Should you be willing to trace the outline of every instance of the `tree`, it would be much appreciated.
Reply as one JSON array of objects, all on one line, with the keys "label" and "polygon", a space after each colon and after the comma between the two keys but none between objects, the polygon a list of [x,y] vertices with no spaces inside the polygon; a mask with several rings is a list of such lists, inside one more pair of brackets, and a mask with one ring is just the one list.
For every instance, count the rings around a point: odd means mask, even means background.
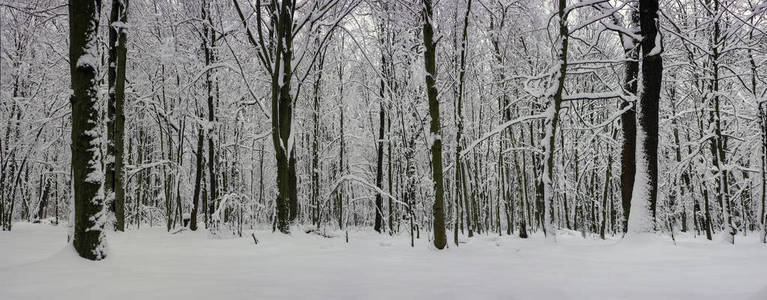
[{"label": "tree", "polygon": [[388,8],[386,3],[382,3],[383,15],[381,18],[379,28],[379,38],[381,57],[381,74],[379,90],[379,97],[378,128],[378,140],[376,143],[376,186],[379,191],[376,195],[375,202],[375,209],[374,230],[380,233],[384,230],[383,221],[383,198],[380,191],[383,191],[383,167],[384,145],[386,120],[385,116],[386,114],[384,104],[386,97],[387,85],[391,82],[388,82],[390,77],[389,68],[389,61],[387,61],[387,49],[391,47],[387,44],[389,40],[388,36],[390,33],[387,29],[390,22]]},{"label": "tree", "polygon": [[[455,109],[456,143],[455,177],[456,191],[456,211],[460,205],[463,198],[463,214],[465,214],[468,233],[469,237],[473,236],[470,219],[468,195],[465,186],[465,179],[461,153],[463,146],[463,102],[466,72],[465,67],[467,47],[469,20],[472,4],[472,0],[468,0],[463,20],[463,24],[459,48],[458,82],[457,94],[455,97]],[[456,217],[454,231],[454,243],[458,246],[458,221]]]},{"label": "tree", "polygon": [[124,179],[124,141],[125,123],[124,106],[125,96],[127,37],[126,29],[128,4],[130,0],[113,0],[110,15],[109,38],[108,77],[109,96],[108,107],[107,132],[108,138],[105,189],[105,193],[112,202],[112,210],[115,215],[115,229],[119,231],[125,231],[125,211],[124,206],[125,202]]},{"label": "tree", "polygon": [[[623,232],[626,233],[630,211],[634,180],[635,180],[636,132],[636,108],[630,108],[621,115],[621,126],[623,137],[623,141],[621,145],[621,194],[623,214]],[[639,47],[638,42],[632,37],[621,33],[621,39],[625,58],[627,59],[624,65],[624,89],[629,93],[636,95],[637,91],[639,64],[638,60],[639,56]],[[632,9],[630,16],[629,29],[633,31],[637,30],[639,19],[639,14],[632,5]],[[620,105],[621,109],[625,109],[633,104],[623,100]]]},{"label": "tree", "polygon": [[101,166],[98,121],[98,86],[96,77],[98,73],[98,29],[101,0],[69,0],[69,8],[70,46],[69,50],[72,96],[71,95],[72,113],[72,171],[74,192],[75,212],[73,244],[80,257],[92,260],[100,260],[106,258],[104,224],[107,217],[104,208],[103,173]]},{"label": "tree", "polygon": [[432,4],[431,0],[423,0],[423,37],[425,50],[424,57],[426,75],[425,76],[426,87],[428,99],[430,118],[431,116],[429,141],[431,145],[431,162],[435,193],[435,198],[433,208],[434,220],[433,224],[434,234],[434,244],[437,249],[443,249],[446,245],[444,198],[442,156],[442,142],[439,103],[437,98],[438,94],[436,83],[437,74],[436,69],[436,43],[433,39],[434,32],[432,24],[433,19]]},{"label": "tree", "polygon": [[[270,77],[271,87],[271,131],[276,160],[278,194],[276,200],[276,229],[288,234],[290,222],[298,217],[298,206],[295,146],[295,141],[293,120],[295,101],[300,95],[301,87],[310,72],[306,71],[303,75],[296,74],[301,61],[307,61],[307,70],[311,70],[321,51],[317,51],[311,57],[304,60],[304,56],[298,56],[299,60],[294,65],[294,39],[302,29],[312,33],[321,25],[318,21],[336,8],[337,17],[328,30],[317,47],[321,48],[338,25],[359,3],[358,1],[327,0],[314,2],[306,6],[297,6],[296,1],[272,1],[267,6],[271,27],[266,30],[263,29],[264,18],[260,0],[256,1],[255,10],[257,30],[257,38],[247,25],[247,20],[237,0],[232,0],[247,34],[249,43],[258,50],[257,56],[263,68]],[[304,19],[294,19],[299,8],[306,8]],[[298,78],[295,94],[291,88],[294,77]],[[266,43],[264,36],[269,38]],[[313,38],[309,33],[308,38]]]},{"label": "tree", "polygon": [[710,148],[713,166],[716,170],[715,176],[717,184],[716,194],[718,202],[721,207],[724,221],[724,229],[722,233],[722,238],[728,243],[733,244],[737,229],[733,223],[729,191],[729,179],[730,175],[724,166],[728,164],[726,156],[726,141],[722,131],[722,123],[720,103],[720,68],[722,52],[720,48],[722,40],[720,25],[720,5],[719,0],[709,0],[705,2],[709,6],[708,15],[713,20],[713,27],[711,39],[710,38],[711,80],[710,87],[711,99],[708,122],[713,125],[712,131],[713,137],[710,141]]},{"label": "tree", "polygon": [[[199,207],[200,199],[201,187],[203,179],[203,175],[204,167],[203,163],[204,135],[204,131],[201,125],[198,125],[197,136],[196,161],[195,183],[192,201],[192,207],[190,215],[190,222],[189,226],[192,231],[197,231],[197,216]],[[207,221],[207,213],[205,219]]]},{"label": "tree", "polygon": [[639,98],[637,136],[637,150],[636,173],[628,227],[629,234],[651,232],[655,230],[655,210],[658,193],[658,118],[663,67],[661,55],[663,51],[662,36],[658,31],[658,0],[641,0],[639,6],[639,14],[642,39],[640,46],[642,54],[641,81],[642,86]]},{"label": "tree", "polygon": [[543,179],[544,187],[543,191],[544,199],[544,219],[543,229],[547,237],[556,240],[556,233],[553,222],[554,186],[554,155],[557,127],[559,120],[559,113],[561,106],[567,69],[567,55],[569,39],[569,31],[567,25],[566,4],[566,0],[559,0],[559,7],[558,11],[559,23],[559,46],[558,68],[552,77],[552,84],[555,84],[554,93],[550,95],[551,101],[544,124],[546,128],[546,134],[542,143],[544,147],[544,170]]}]

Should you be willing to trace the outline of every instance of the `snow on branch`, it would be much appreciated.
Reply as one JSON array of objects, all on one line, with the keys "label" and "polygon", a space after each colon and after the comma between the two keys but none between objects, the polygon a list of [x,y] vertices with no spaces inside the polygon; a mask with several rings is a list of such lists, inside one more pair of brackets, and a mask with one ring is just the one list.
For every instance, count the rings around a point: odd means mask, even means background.
[{"label": "snow on branch", "polygon": [[565,8],[565,13],[564,11],[565,16],[566,16],[573,11],[580,8],[592,6],[597,5],[603,3],[609,2],[609,0],[587,0],[569,6]]},{"label": "snow on branch", "polygon": [[168,160],[161,160],[159,161],[153,162],[145,164],[139,165],[128,165],[126,166],[127,172],[128,177],[131,177],[143,170],[165,165],[166,165],[174,163]]},{"label": "snow on branch", "polygon": [[562,98],[563,101],[588,100],[598,100],[619,98],[628,101],[635,101],[626,95],[620,90],[615,91],[596,93],[580,93],[565,95]]},{"label": "snow on branch", "polygon": [[332,187],[328,193],[324,198],[328,199],[330,195],[334,193],[342,183],[347,182],[355,182],[359,183],[363,186],[374,191],[379,194],[388,198],[397,203],[406,207],[410,207],[408,204],[398,199],[394,196],[386,192],[374,185],[363,179],[353,175],[345,175],[334,182],[331,187]]},{"label": "snow on branch", "polygon": [[461,157],[465,157],[467,155],[477,146],[483,141],[488,139],[491,137],[500,133],[505,129],[519,123],[539,119],[543,119],[547,117],[547,113],[540,113],[542,114],[531,115],[525,116],[512,120],[505,122],[471,143],[469,146],[460,153]]},{"label": "snow on branch", "polygon": [[[626,4],[625,2],[623,5],[616,7],[601,13],[601,14],[587,20],[579,25],[573,26],[571,30],[569,30],[569,34],[572,34],[579,30],[584,28],[594,23],[599,22],[605,18],[611,17],[614,14],[620,11]],[[612,27],[621,27],[613,24]],[[623,32],[622,30],[618,32]],[[601,23],[605,24],[604,22]],[[607,25],[604,26],[607,27]]]}]

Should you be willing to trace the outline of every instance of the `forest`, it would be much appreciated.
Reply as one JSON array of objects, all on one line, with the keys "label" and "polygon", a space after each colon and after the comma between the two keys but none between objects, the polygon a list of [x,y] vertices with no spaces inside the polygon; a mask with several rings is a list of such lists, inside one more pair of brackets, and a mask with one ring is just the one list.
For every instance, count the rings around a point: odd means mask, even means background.
[{"label": "forest", "polygon": [[[571,246],[598,259],[604,249],[622,248],[616,260],[634,253],[688,251],[657,262],[660,272],[688,257],[709,254],[720,259],[709,273],[751,287],[719,293],[711,290],[678,294],[647,288],[660,294],[632,294],[639,299],[696,299],[752,296],[758,290],[766,298],[767,256],[767,2],[761,0],[20,0],[0,0],[0,245],[1,280],[11,289],[0,298],[15,299],[42,295],[12,277],[35,242],[60,264],[77,260],[57,252],[64,246],[83,259],[118,264],[134,251],[160,244],[182,253],[204,243],[212,256],[225,245],[258,252],[263,246],[277,256],[312,247],[365,247],[368,256],[390,247],[401,258],[415,252],[421,264],[447,252],[461,260],[495,247],[522,247],[547,257]],[[353,299],[402,295],[393,290],[359,294],[318,293],[318,298]],[[257,298],[306,298],[305,294],[282,294],[287,288],[272,287],[274,294],[255,294]],[[516,294],[497,286],[477,298],[505,298]],[[564,294],[581,298],[632,297],[618,293]],[[561,295],[530,291],[522,298],[557,299]],[[451,298],[464,293],[439,295],[420,290],[414,298]],[[513,251],[485,259],[492,265],[515,255]],[[328,254],[327,261],[355,262]],[[64,298],[89,299],[71,291]],[[247,294],[229,294],[226,298],[249,298]],[[460,263],[447,272],[463,272]],[[720,266],[735,268],[731,277]],[[318,282],[300,277],[311,288]]]}]

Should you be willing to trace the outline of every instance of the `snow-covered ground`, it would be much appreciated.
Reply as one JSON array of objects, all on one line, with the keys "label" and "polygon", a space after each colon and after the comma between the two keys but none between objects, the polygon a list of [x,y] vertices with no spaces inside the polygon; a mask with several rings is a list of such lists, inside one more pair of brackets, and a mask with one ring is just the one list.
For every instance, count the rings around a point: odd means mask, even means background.
[{"label": "snow-covered ground", "polygon": [[0,232],[0,299],[142,299],[527,299],[767,299],[767,245],[757,243],[756,238],[737,236],[735,246],[684,237],[675,245],[666,239],[640,243],[609,240],[582,239],[577,233],[562,231],[555,245],[538,235],[526,240],[511,237],[481,236],[470,239],[460,246],[443,251],[434,250],[427,239],[416,240],[416,247],[411,249],[408,235],[392,237],[364,231],[350,231],[348,245],[340,232],[335,239],[300,232],[289,236],[259,230],[254,233],[260,242],[256,246],[250,236],[233,239],[210,239],[205,232],[183,232],[172,235],[158,227],[109,235],[109,258],[101,263],[81,260],[66,244],[66,226],[18,223],[12,232]]}]

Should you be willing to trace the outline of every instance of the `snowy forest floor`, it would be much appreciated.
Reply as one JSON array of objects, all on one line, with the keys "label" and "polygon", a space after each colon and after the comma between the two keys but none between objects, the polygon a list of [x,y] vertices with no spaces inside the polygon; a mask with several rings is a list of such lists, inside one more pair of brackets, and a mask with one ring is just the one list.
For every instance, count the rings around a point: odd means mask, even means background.
[{"label": "snowy forest floor", "polygon": [[290,237],[261,229],[254,232],[260,243],[256,246],[249,232],[241,238],[211,239],[205,231],[170,234],[160,227],[109,234],[109,258],[100,262],[91,262],[78,258],[72,249],[66,246],[66,226],[18,223],[11,232],[0,232],[0,299],[10,300],[23,299],[306,299],[752,299],[767,299],[767,245],[757,243],[756,234],[736,237],[736,246],[730,246],[699,238],[681,237],[675,246],[668,238],[660,237],[656,241],[628,242],[614,238],[609,240],[583,239],[577,232],[561,231],[556,245],[538,235],[526,240],[508,236],[484,235],[465,240],[465,244],[442,251],[435,250],[424,236],[411,248],[408,233],[392,237],[367,231],[350,231],[347,245],[342,232],[333,232],[337,237],[327,238],[297,230]]}]

